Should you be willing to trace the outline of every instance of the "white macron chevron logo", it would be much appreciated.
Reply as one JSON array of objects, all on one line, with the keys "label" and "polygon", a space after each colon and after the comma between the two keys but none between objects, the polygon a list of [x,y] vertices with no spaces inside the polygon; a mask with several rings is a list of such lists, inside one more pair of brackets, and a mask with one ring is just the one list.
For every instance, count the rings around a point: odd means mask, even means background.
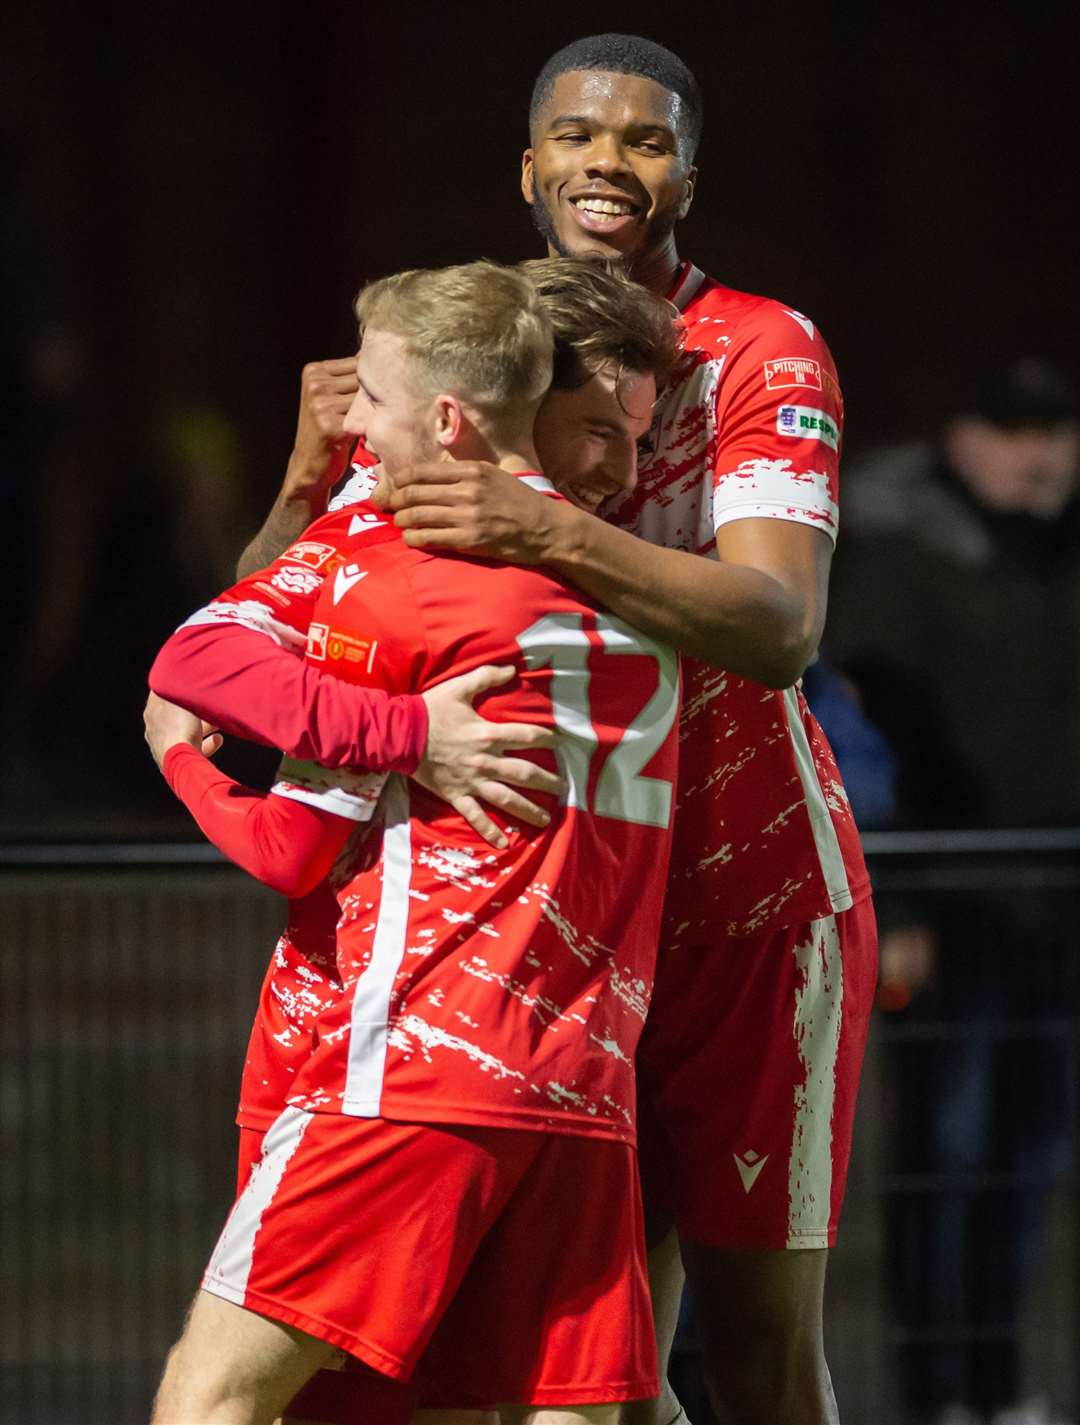
[{"label": "white macron chevron logo", "polygon": [[356,563],[337,569],[333,590],[333,602],[335,607],[355,584],[367,576],[367,571],[360,570]]},{"label": "white macron chevron logo", "polygon": [[768,1155],[760,1158],[755,1151],[751,1149],[741,1156],[737,1154],[732,1154],[738,1170],[745,1193],[749,1194],[768,1160]]},{"label": "white macron chevron logo", "polygon": [[386,522],[373,513],[366,513],[362,515],[354,514],[349,525],[347,533],[351,536],[357,533],[362,533],[369,529],[383,526]]}]

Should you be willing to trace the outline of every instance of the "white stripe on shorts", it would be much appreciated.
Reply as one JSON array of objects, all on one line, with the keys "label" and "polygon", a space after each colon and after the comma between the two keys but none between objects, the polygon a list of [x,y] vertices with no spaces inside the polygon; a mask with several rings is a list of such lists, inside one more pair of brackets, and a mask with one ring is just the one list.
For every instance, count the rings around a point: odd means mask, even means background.
[{"label": "white stripe on shorts", "polygon": [[370,961],[358,980],[352,1004],[347,1076],[341,1111],[352,1116],[375,1117],[379,1115],[388,1040],[390,1010],[393,986],[405,954],[410,902],[409,897],[412,863],[409,790],[406,780],[398,774],[388,779],[381,804],[385,827],[382,851],[383,883]]},{"label": "white stripe on shorts", "polygon": [[795,998],[794,1035],[806,1080],[795,1087],[794,1124],[789,1172],[788,1248],[827,1247],[832,1191],[832,1125],[842,1009],[843,980],[839,933],[835,917],[831,915],[810,923],[808,940],[794,947],[797,964],[805,979]]},{"label": "white stripe on shorts", "polygon": [[235,1203],[206,1269],[201,1286],[209,1292],[239,1305],[243,1304],[252,1263],[255,1241],[262,1224],[262,1217],[277,1191],[289,1162],[299,1146],[313,1114],[294,1108],[286,1108],[266,1132],[260,1159],[253,1168],[246,1187]]},{"label": "white stripe on shorts", "polygon": [[849,910],[853,902],[842,851],[825,794],[822,788],[810,745],[802,719],[798,694],[796,688],[787,688],[783,694],[789,733],[804,794],[820,868],[833,911]]}]

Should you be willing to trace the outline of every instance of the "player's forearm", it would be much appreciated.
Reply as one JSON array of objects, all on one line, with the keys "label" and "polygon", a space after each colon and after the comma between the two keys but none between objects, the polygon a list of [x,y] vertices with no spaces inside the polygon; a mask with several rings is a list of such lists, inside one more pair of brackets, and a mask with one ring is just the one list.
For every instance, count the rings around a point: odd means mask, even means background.
[{"label": "player's forearm", "polygon": [[225,856],[264,884],[293,899],[307,894],[325,878],[356,824],[346,819],[304,804],[256,791],[230,779],[190,744],[180,743],[167,750],[161,767],[170,787],[187,808],[204,834]]},{"label": "player's forearm", "polygon": [[710,664],[769,686],[787,687],[798,679],[814,651],[816,637],[810,613],[799,598],[771,575],[752,567],[722,562],[656,546],[568,505],[559,505],[545,561],[603,605],[647,633]]},{"label": "player's forearm", "polygon": [[325,512],[325,490],[312,491],[309,487],[296,491],[291,486],[287,475],[285,484],[261,528],[245,548],[237,563],[237,578],[243,578],[268,566],[291,544],[296,542],[311,523]]},{"label": "player's forearm", "polygon": [[423,755],[427,734],[427,711],[421,696],[391,695],[379,689],[362,688],[316,670],[266,636],[234,623],[184,625],[164,644],[150,672],[150,687],[160,696],[187,709],[222,730],[329,767],[363,767],[375,771],[414,771]]}]

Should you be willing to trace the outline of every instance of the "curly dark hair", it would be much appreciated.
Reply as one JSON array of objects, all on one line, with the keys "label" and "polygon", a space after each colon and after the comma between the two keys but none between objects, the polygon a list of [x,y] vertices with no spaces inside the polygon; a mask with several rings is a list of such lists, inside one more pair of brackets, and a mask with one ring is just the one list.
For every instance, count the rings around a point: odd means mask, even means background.
[{"label": "curly dark hair", "polygon": [[639,36],[612,33],[584,37],[569,44],[550,57],[541,70],[533,86],[529,111],[530,130],[535,132],[540,111],[551,96],[555,80],[565,72],[594,70],[627,74],[651,79],[682,99],[680,145],[687,160],[692,162],[701,138],[703,122],[703,101],[699,84],[688,66],[675,54],[663,46]]}]

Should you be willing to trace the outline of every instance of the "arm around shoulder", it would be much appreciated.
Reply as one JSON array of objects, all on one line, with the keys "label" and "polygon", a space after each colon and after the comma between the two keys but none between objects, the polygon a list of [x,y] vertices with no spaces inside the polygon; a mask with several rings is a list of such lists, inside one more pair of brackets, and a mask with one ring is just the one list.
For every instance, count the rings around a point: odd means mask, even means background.
[{"label": "arm around shoulder", "polygon": [[656,546],[571,506],[560,506],[547,562],[607,608],[681,652],[767,686],[782,688],[794,684],[814,655],[824,623],[832,545],[828,534],[795,522],[767,519],[736,520],[717,533],[718,560]]}]

